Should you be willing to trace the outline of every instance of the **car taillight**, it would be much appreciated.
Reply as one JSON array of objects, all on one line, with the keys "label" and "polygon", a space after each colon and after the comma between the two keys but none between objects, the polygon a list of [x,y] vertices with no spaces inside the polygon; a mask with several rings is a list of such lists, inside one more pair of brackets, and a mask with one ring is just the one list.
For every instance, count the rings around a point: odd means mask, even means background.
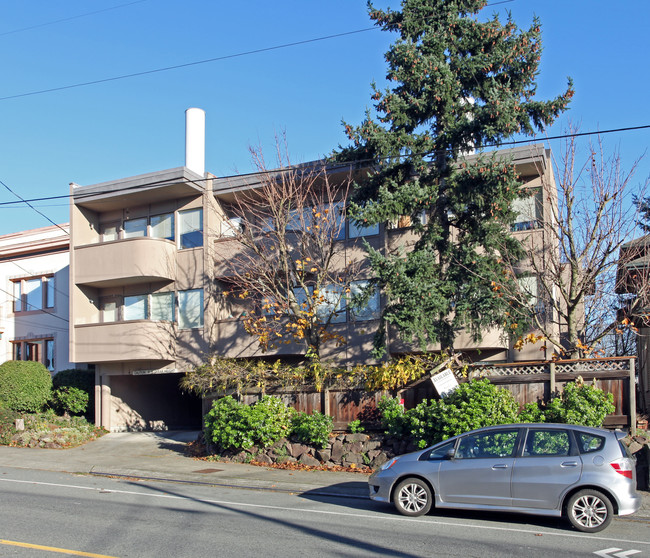
[{"label": "car taillight", "polygon": [[618,473],[629,479],[633,479],[633,472],[631,460],[623,458],[617,460],[610,463],[611,467]]}]

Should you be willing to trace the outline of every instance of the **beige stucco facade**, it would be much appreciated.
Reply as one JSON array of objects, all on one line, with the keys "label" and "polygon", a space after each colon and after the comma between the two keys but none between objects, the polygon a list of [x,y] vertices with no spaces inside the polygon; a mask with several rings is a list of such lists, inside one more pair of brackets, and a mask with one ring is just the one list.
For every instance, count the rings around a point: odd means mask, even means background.
[{"label": "beige stucco facade", "polygon": [[[200,400],[181,393],[177,384],[183,372],[204,361],[211,354],[235,358],[267,356],[301,357],[305,348],[292,344],[262,354],[256,340],[245,332],[241,317],[246,308],[219,295],[219,281],[227,272],[227,260],[234,249],[234,242],[226,233],[228,221],[226,207],[236,190],[255,188],[254,180],[218,178],[182,167],[90,186],[71,185],[70,298],[70,360],[91,363],[96,367],[96,422],[111,430],[198,427],[201,423]],[[322,356],[345,366],[368,361],[378,320],[348,321],[332,325],[332,329],[348,342],[324,347]],[[519,353],[499,330],[485,332],[482,342],[474,343],[468,336],[460,335],[455,348],[481,361],[539,360],[548,357],[536,347],[527,347]],[[513,158],[526,187],[535,188],[552,177],[547,153],[541,145],[504,151],[504,155]],[[365,240],[377,247],[407,247],[414,237],[410,228],[382,226]],[[342,266],[349,259],[363,259],[365,253],[360,239],[342,239]],[[514,233],[524,241],[545,247],[541,230],[533,227]],[[398,339],[394,332],[389,332],[389,351],[396,354],[413,351],[414,347]],[[541,207],[541,218],[548,209]]]}]

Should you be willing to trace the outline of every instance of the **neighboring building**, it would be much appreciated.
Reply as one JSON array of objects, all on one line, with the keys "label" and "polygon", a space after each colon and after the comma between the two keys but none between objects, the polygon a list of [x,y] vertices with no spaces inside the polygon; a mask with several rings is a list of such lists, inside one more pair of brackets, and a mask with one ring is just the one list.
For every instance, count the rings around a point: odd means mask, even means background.
[{"label": "neighboring building", "polygon": [[650,235],[645,235],[621,246],[618,265],[615,291],[626,299],[625,304],[620,310],[621,318],[628,318],[636,329],[637,361],[637,405],[640,411],[646,412],[650,407]]},{"label": "neighboring building", "polygon": [[68,223],[0,236],[0,361],[15,360],[41,361],[52,373],[75,367],[68,359],[69,339],[69,228]]},{"label": "neighboring building", "polygon": [[[235,192],[257,187],[255,177],[220,179],[204,171],[203,112],[192,108],[187,112],[186,166],[89,186],[71,185],[70,298],[70,360],[95,364],[96,376],[96,423],[112,430],[200,427],[202,415],[201,399],[182,393],[177,386],[183,373],[213,354],[231,357],[262,357],[256,339],[244,332],[240,308],[219,293],[228,271],[218,256],[231,240],[233,225],[226,209]],[[353,320],[346,312],[334,327],[348,342],[323,354],[324,358],[336,358],[340,365],[367,361],[381,303],[377,297],[362,319]],[[545,357],[536,346],[517,352],[498,330],[487,332],[480,346],[461,335],[455,348],[481,361],[538,360]],[[526,188],[542,190],[543,180],[553,180],[549,155],[541,145],[505,150],[503,154],[513,158]],[[541,194],[522,201],[515,235],[527,236],[527,242],[544,243],[539,226],[547,212]],[[413,239],[407,223],[398,223],[392,227],[378,226],[362,234],[371,245],[394,247]],[[359,231],[348,222],[344,241],[350,258],[363,254]],[[300,356],[305,350],[285,345],[264,355]],[[396,354],[413,350],[407,344],[392,340],[388,350]]]}]

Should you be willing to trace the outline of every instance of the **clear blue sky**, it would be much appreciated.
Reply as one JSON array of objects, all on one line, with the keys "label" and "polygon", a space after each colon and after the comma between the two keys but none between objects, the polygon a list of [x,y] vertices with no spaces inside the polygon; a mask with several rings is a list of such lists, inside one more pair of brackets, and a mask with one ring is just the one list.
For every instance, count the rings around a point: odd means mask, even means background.
[{"label": "clear blue sky", "polygon": [[[276,131],[286,130],[293,162],[317,159],[345,141],[341,119],[357,125],[370,101],[370,82],[385,77],[383,55],[394,36],[375,30],[126,79],[34,95],[0,100],[0,180],[25,199],[68,195],[70,181],[86,185],[179,166],[184,164],[184,110],[194,106],[206,110],[206,170],[221,176],[251,171],[249,145],[261,144],[270,155]],[[3,2],[0,8],[1,98],[214,58],[370,28],[365,2],[349,0],[308,1],[296,0],[221,2],[202,0],[60,0],[32,0],[28,2]],[[646,0],[629,0],[618,4],[601,0],[516,0],[486,8],[504,15],[508,9],[521,27],[527,27],[536,13],[541,20],[544,45],[538,94],[543,99],[564,91],[567,75],[574,78],[576,93],[568,114],[548,134],[561,134],[569,119],[580,124],[582,131],[650,125],[647,97],[650,83],[647,58],[650,5]],[[51,224],[36,212],[20,205],[0,206],[0,235]],[[650,145],[650,130],[605,135],[606,146],[620,148],[627,166]],[[67,199],[33,204],[56,223],[68,222]],[[635,175],[638,183],[650,174],[648,155]],[[16,199],[0,185],[0,203]],[[398,1],[379,0],[378,5],[398,8]]]}]

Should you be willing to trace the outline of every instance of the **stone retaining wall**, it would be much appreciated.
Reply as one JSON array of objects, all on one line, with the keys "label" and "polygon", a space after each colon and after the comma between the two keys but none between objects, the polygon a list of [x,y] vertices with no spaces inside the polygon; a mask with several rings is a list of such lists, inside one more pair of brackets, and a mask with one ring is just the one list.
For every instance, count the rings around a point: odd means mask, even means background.
[{"label": "stone retaining wall", "polygon": [[379,434],[371,434],[356,433],[354,434],[342,434],[331,437],[327,445],[323,448],[306,445],[296,441],[284,438],[267,448],[260,448],[254,447],[236,452],[220,452],[214,448],[208,448],[209,453],[219,454],[221,459],[244,463],[254,461],[260,463],[272,464],[277,463],[297,463],[308,466],[343,467],[366,467],[377,468],[395,455],[399,455],[416,449],[413,445],[404,440]]}]

